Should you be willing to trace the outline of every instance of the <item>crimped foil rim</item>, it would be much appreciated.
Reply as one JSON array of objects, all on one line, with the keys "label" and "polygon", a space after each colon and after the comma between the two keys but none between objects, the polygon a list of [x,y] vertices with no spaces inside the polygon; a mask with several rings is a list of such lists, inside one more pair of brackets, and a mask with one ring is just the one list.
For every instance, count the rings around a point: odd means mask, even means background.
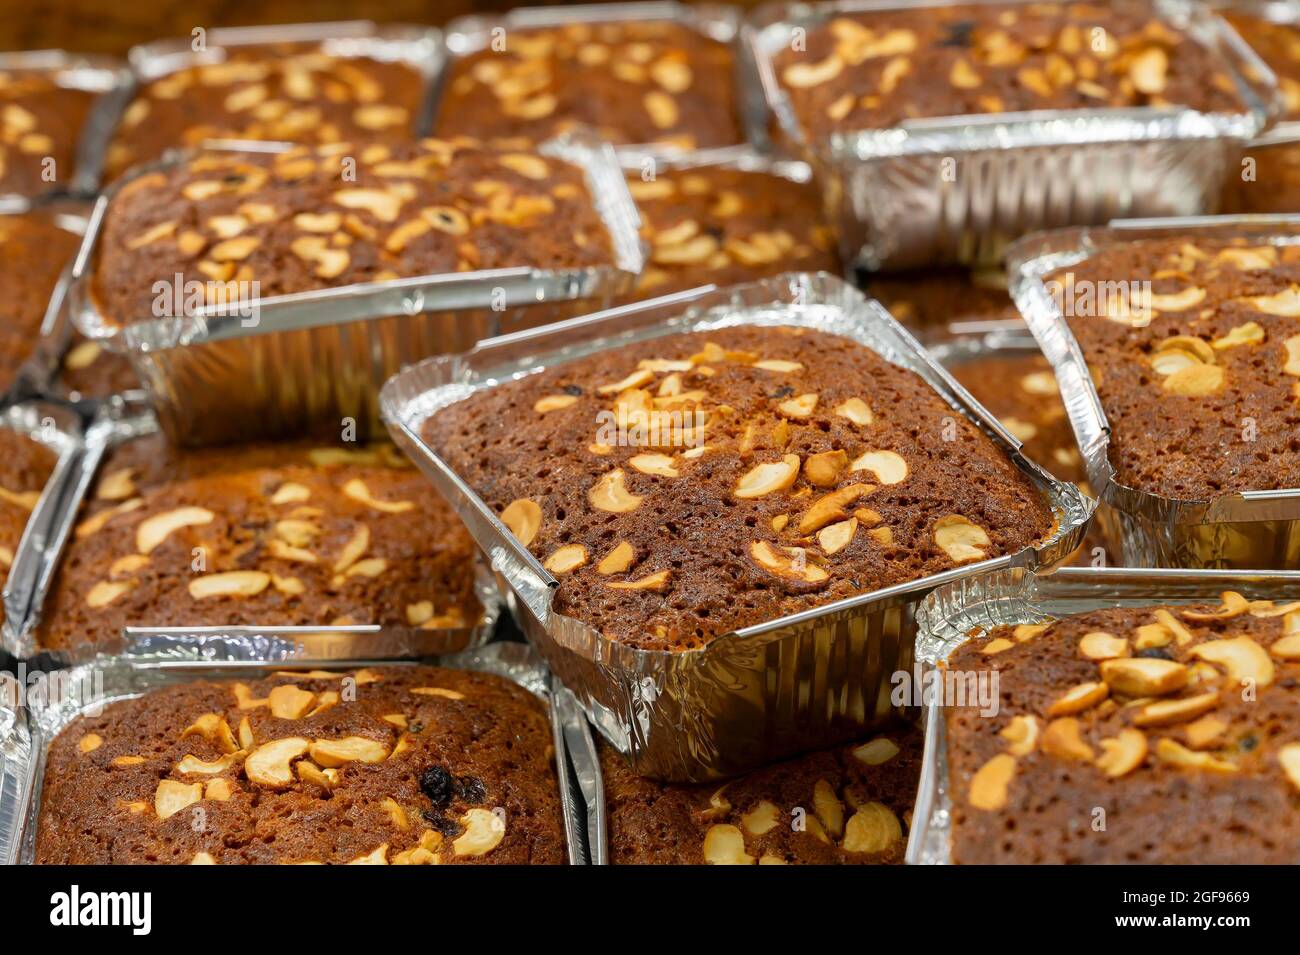
[{"label": "crimped foil rim", "polygon": [[1058,377],[1066,407],[1092,485],[1103,501],[1122,512],[1160,524],[1198,524],[1300,519],[1300,488],[1228,493],[1206,500],[1172,498],[1118,483],[1108,453],[1111,429],[1081,349],[1064,316],[1046,289],[1043,277],[1051,271],[1083,261],[1100,250],[1129,241],[1165,236],[1212,237],[1250,236],[1253,240],[1277,245],[1300,244],[1300,216],[1294,215],[1204,216],[1113,221],[1107,226],[1065,228],[1031,235],[1014,242],[1007,251],[1007,266],[1013,300]]},{"label": "crimped foil rim", "polygon": [[[1056,564],[1079,545],[1094,505],[1074,485],[1057,481],[1020,453],[1020,444],[877,303],[831,274],[791,274],[718,291],[713,286],[613,309],[533,332],[490,340],[464,356],[439,356],[414,365],[388,381],[381,392],[381,412],[397,443],[410,455],[456,509],[491,560],[558,645],[634,679],[708,666],[710,659],[742,644],[747,648],[781,640],[788,631],[808,621],[906,603],[919,592],[984,571],[1023,564]],[[549,354],[534,350],[571,332],[604,332],[597,339],[587,338],[560,351],[564,362],[640,340],[683,332],[708,330],[742,324],[797,325],[842,334],[870,348],[891,362],[920,374],[948,403],[984,430],[1038,488],[1059,522],[1049,539],[1016,553],[847,598],[717,636],[703,647],[676,651],[637,649],[607,637],[588,625],[550,610],[556,579],[508,532],[495,513],[421,440],[420,426],[432,413],[476,391],[472,361],[478,352],[500,350],[520,357],[478,371],[480,389],[541,371]],[[697,306],[665,320],[635,322],[637,315],[702,299],[712,307]],[[791,307],[804,309],[802,322],[791,320]],[[804,304],[795,307],[779,300],[782,294]],[[622,333],[602,327],[625,324]]]},{"label": "crimped foil rim", "polygon": [[[190,673],[195,679],[231,677],[289,666],[335,669],[369,666],[418,666],[422,661],[257,658],[264,647],[238,638],[197,643],[179,638],[159,641],[140,655],[97,657],[58,674],[66,687],[88,687],[93,695],[89,702],[102,705],[137,697],[156,687],[186,681]],[[30,862],[34,849],[41,790],[48,748],[57,735],[88,708],[78,692],[70,692],[53,705],[40,693],[33,694],[25,706],[15,711],[0,693],[0,865]],[[428,665],[493,673],[523,687],[546,704],[553,731],[562,715],[556,708],[549,672],[537,652],[525,644],[502,642],[436,657]],[[581,817],[566,758],[572,757],[586,768],[598,765],[598,756],[590,732],[553,733],[557,790],[560,799],[570,864],[582,864],[587,846],[586,820]],[[135,683],[99,694],[94,689],[114,677]],[[584,751],[574,754],[569,743],[582,745]]]},{"label": "crimped foil rim", "polygon": [[[751,147],[767,147],[766,112],[762,96],[749,79],[754,67],[746,59],[746,49],[742,39],[744,20],[741,9],[727,4],[708,2],[686,4],[670,0],[631,0],[627,2],[513,8],[501,15],[471,14],[456,17],[447,23],[443,31],[446,55],[436,91],[433,122],[440,107],[447,75],[455,59],[488,46],[487,35],[493,27],[524,29],[555,27],[570,24],[612,23],[645,20],[668,20],[731,46],[736,57],[737,72],[734,81],[739,117],[746,142],[716,149],[740,158]],[[662,162],[693,155],[696,151],[652,144],[631,144],[614,147],[622,163],[632,165],[647,160]]]},{"label": "crimped foil rim", "polygon": [[[1167,21],[1172,13],[1201,17],[1197,25],[1203,31],[1215,30],[1226,48],[1222,50],[1247,105],[1245,113],[1207,113],[1193,109],[1144,107],[1085,110],[1046,110],[1014,113],[937,117],[911,121],[889,129],[841,131],[811,142],[797,119],[788,97],[775,76],[771,55],[780,44],[773,38],[795,27],[805,28],[837,14],[957,5],[961,3],[996,4],[1007,0],[841,0],[811,4],[781,0],[757,8],[744,30],[766,103],[784,138],[826,163],[852,163],[903,156],[1054,147],[1099,143],[1208,139],[1250,140],[1259,135],[1280,108],[1275,75],[1220,16],[1173,0],[1157,3],[1158,11]],[[1245,79],[1243,63],[1273,95],[1266,104]]]},{"label": "crimped foil rim", "polygon": [[[1289,599],[1283,585],[1291,585],[1290,598],[1300,596],[1300,572],[1068,567],[1044,576],[1022,567],[986,573],[932,591],[917,608],[916,661],[934,668],[976,632],[986,632],[995,626],[1035,623],[1104,606],[1149,606],[1219,598],[1222,589],[1245,589]],[[952,864],[950,853],[951,798],[946,752],[946,723],[941,706],[931,699],[924,707],[925,740],[923,764],[906,852],[906,864]],[[1060,614],[1048,609],[1047,601],[1068,602]],[[1095,587],[1095,595],[1071,593]]]},{"label": "crimped foil rim", "polygon": [[[594,208],[610,239],[613,261],[607,265],[562,269],[513,268],[415,276],[386,282],[375,281],[262,298],[245,304],[260,309],[256,327],[244,327],[239,315],[223,314],[220,308],[200,309],[196,314],[117,324],[101,312],[92,290],[97,264],[97,244],[109,204],[119,191],[135,179],[182,164],[203,150],[187,150],[139,167],[113,184],[98,198],[74,265],[69,299],[72,321],[81,334],[118,354],[142,354],[203,343],[422,312],[499,307],[498,290],[504,290],[505,306],[576,300],[621,290],[644,268],[645,252],[639,234],[639,216],[612,148],[587,132],[581,131],[551,139],[538,147],[539,153],[579,167],[585,176]],[[220,146],[226,152],[280,152],[294,147],[283,142],[252,143],[231,141]]]}]

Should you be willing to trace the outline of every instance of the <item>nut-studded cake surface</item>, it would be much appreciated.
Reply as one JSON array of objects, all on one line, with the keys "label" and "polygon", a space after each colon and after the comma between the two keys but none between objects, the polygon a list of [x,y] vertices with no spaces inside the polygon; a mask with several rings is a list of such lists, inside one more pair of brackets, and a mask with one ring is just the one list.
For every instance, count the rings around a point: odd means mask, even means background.
[{"label": "nut-studded cake surface", "polygon": [[1081,347],[1111,428],[1109,457],[1119,483],[1176,499],[1207,499],[1232,492],[1300,488],[1300,252],[1295,246],[1252,245],[1190,237],[1127,243],[1046,276]]},{"label": "nut-studded cake surface", "polygon": [[180,626],[381,624],[394,627],[456,628],[473,625],[480,613],[473,591],[473,547],[463,527],[429,485],[390,445],[359,449],[276,446],[172,452],[157,437],[129,444],[106,460],[85,513],[75,529],[49,597],[37,640],[50,650],[113,641],[125,626]]},{"label": "nut-studded cake surface", "polygon": [[0,216],[0,282],[4,290],[0,303],[0,391],[9,388],[20,365],[27,359],[40,338],[40,327],[52,293],[63,270],[75,254],[80,243],[79,237],[55,224],[41,212]]},{"label": "nut-studded cake surface", "polygon": [[1031,483],[992,442],[921,380],[847,338],[791,327],[736,327],[639,342],[481,391],[434,414],[424,426],[426,440],[561,582],[552,607],[620,641],[641,648],[680,650],[703,646],[720,634],[840,599],[1022,549],[1049,533],[1054,516]]},{"label": "nut-studded cake surface", "polygon": [[679,171],[660,171],[650,180],[638,174],[629,176],[629,187],[642,216],[642,231],[650,246],[650,263],[642,275],[634,294],[636,298],[661,295],[706,284],[723,286],[750,281],[787,271],[841,272],[833,233],[823,219],[819,194],[814,187],[769,174],[716,167],[703,167]]},{"label": "nut-studded cake surface", "polygon": [[412,139],[427,84],[419,71],[410,65],[371,58],[337,56],[315,43],[286,43],[236,47],[225,50],[221,61],[188,66],[144,84],[125,111],[107,155],[107,178],[115,178],[129,167],[160,158],[168,148],[198,146],[208,140],[260,140],[326,144],[355,139]]},{"label": "nut-studded cake surface", "polygon": [[326,864],[563,863],[565,848],[549,725],[543,705],[525,689],[496,675],[422,666],[345,671],[287,671],[247,682],[189,682],[160,688],[74,720],[51,744],[44,778],[35,862],[45,864]]},{"label": "nut-studded cake surface", "polygon": [[906,842],[907,825],[915,798],[922,759],[922,734],[915,727],[903,727],[854,745],[805,755],[754,772],[724,784],[692,785],[663,783],[635,775],[620,756],[608,746],[602,746],[601,763],[608,818],[610,859],[614,864],[828,864],[901,863]]},{"label": "nut-studded cake surface", "polygon": [[578,125],[588,126],[615,144],[659,144],[691,149],[735,145],[744,140],[737,103],[734,53],[729,46],[688,27],[666,21],[628,21],[508,31],[504,51],[491,46],[456,60],[450,68],[436,123],[437,135],[544,139]]},{"label": "nut-studded cake surface", "polygon": [[[0,584],[6,578],[28,520],[55,465],[55,453],[25,434],[0,426]],[[0,623],[4,618],[4,609],[0,604]]]},{"label": "nut-studded cake surface", "polygon": [[814,140],[838,131],[891,128],[911,119],[1038,110],[1179,105],[1203,111],[1241,112],[1244,108],[1227,64],[1219,54],[1157,17],[1153,3],[1136,2],[1115,4],[1063,3],[941,5],[838,16],[808,31],[804,46],[783,50],[774,57],[775,71],[805,133]]},{"label": "nut-studded cake surface", "polygon": [[248,296],[242,283],[256,283],[262,297],[407,277],[509,267],[570,268],[612,264],[611,242],[577,166],[529,152],[490,150],[471,144],[426,140],[408,144],[339,144],[315,148],[299,147],[280,154],[208,151],[168,170],[149,173],[126,184],[110,204],[100,239],[93,291],[107,321],[125,324],[157,317],[155,282],[181,276],[185,283],[199,282],[209,305]]},{"label": "nut-studded cake surface", "polygon": [[95,99],[95,93],[60,85],[58,73],[33,70],[0,71],[0,194],[35,196],[68,186],[75,172],[78,145],[84,123]]},{"label": "nut-studded cake surface", "polygon": [[981,715],[980,706],[954,706],[946,710],[954,860],[963,863],[1294,863],[1300,848],[1294,808],[1300,795],[1300,701],[1296,689],[1300,668],[1300,603],[1249,602],[1236,593],[1224,593],[1222,604],[1099,610],[1040,625],[997,629],[956,649],[947,668],[965,675],[996,670],[999,699],[996,716]]}]

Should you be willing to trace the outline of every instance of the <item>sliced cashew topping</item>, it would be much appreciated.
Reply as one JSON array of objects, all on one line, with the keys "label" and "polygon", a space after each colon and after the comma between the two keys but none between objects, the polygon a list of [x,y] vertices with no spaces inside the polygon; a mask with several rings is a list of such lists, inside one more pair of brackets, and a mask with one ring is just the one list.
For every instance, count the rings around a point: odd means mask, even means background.
[{"label": "sliced cashew topping", "polygon": [[515,499],[501,512],[500,519],[524,547],[528,546],[536,536],[541,524],[542,516],[540,506],[530,499]]},{"label": "sliced cashew topping", "polygon": [[819,497],[801,517],[798,526],[800,534],[809,534],[819,530],[829,524],[845,520],[848,516],[847,508],[864,496],[875,490],[875,485],[859,484],[845,486]]},{"label": "sliced cashew topping", "polygon": [[316,698],[314,693],[299,688],[290,684],[274,687],[268,694],[269,707],[273,716],[284,719],[295,720],[299,719],[311,710]]},{"label": "sliced cashew topping", "polygon": [[703,856],[706,863],[716,865],[753,865],[756,859],[746,854],[743,834],[736,826],[724,824],[710,826],[706,833],[703,844]]},{"label": "sliced cashew topping", "polygon": [[1063,717],[1049,722],[1042,735],[1041,746],[1044,753],[1061,759],[1091,762],[1094,757],[1093,751],[1082,738],[1078,720],[1072,717]]},{"label": "sliced cashew topping", "polygon": [[1048,707],[1047,715],[1052,717],[1068,715],[1084,711],[1106,699],[1109,694],[1109,687],[1103,682],[1086,682],[1073,687]]},{"label": "sliced cashew topping", "polygon": [[1098,661],[1126,657],[1129,653],[1128,640],[1103,631],[1095,631],[1085,634],[1079,641],[1079,651],[1084,658],[1094,661]]},{"label": "sliced cashew topping", "polygon": [[270,575],[260,571],[232,571],[201,576],[189,582],[188,589],[193,599],[203,599],[215,597],[246,597],[258,595],[270,585]]},{"label": "sliced cashew topping", "polygon": [[968,800],[971,807],[988,811],[1001,809],[1007,802],[1009,785],[1016,770],[1016,760],[1012,755],[998,754],[986,762],[972,777]]},{"label": "sliced cashew topping", "polygon": [[1024,756],[1033,752],[1037,745],[1040,733],[1038,721],[1032,715],[1022,715],[1014,717],[998,735],[1009,742],[1007,750],[1011,756]]},{"label": "sliced cashew topping", "polygon": [[872,801],[860,806],[846,824],[843,845],[843,849],[848,852],[877,853],[885,851],[902,839],[902,828],[897,816],[884,804]]},{"label": "sliced cashew topping", "polygon": [[165,778],[159,782],[155,794],[154,805],[155,813],[161,821],[203,799],[203,787],[201,783],[187,784]]},{"label": "sliced cashew topping", "polygon": [[1099,665],[1102,678],[1113,692],[1133,697],[1161,696],[1177,691],[1187,684],[1190,672],[1181,663],[1154,658],[1129,658],[1103,661]]},{"label": "sliced cashew topping", "polygon": [[751,557],[763,568],[777,575],[808,583],[819,583],[829,578],[827,572],[815,564],[807,560],[806,553],[802,548],[777,548],[765,541],[751,542],[750,549]]},{"label": "sliced cashew topping", "polygon": [[365,763],[381,763],[389,754],[389,748],[387,744],[363,736],[350,736],[338,739],[320,739],[311,743],[309,751],[312,758],[317,764],[326,767],[335,767],[354,761]]},{"label": "sliced cashew topping", "polygon": [[752,835],[759,836],[771,831],[779,822],[779,812],[778,807],[769,801],[763,800],[742,816],[741,823],[744,829]]},{"label": "sliced cashew topping", "polygon": [[800,458],[793,454],[786,454],[781,460],[757,465],[740,478],[734,492],[734,496],[741,499],[751,499],[787,489],[796,481],[800,467]]},{"label": "sliced cashew topping", "polygon": [[454,855],[475,857],[485,855],[501,843],[505,834],[505,825],[499,815],[488,810],[480,808],[472,808],[459,820],[465,831],[452,844]]},{"label": "sliced cashew topping", "polygon": [[139,524],[136,531],[136,549],[142,554],[148,554],[174,531],[182,527],[189,526],[203,525],[211,522],[216,517],[212,511],[199,507],[183,507],[148,517]]},{"label": "sliced cashew topping", "polygon": [[892,451],[871,451],[863,454],[853,461],[851,467],[852,471],[865,470],[875,475],[881,484],[890,485],[901,483],[908,475],[908,467],[904,458]]},{"label": "sliced cashew topping", "polygon": [[1232,680],[1239,682],[1250,680],[1258,687],[1268,686],[1274,681],[1275,666],[1265,649],[1247,635],[1235,638],[1214,640],[1199,644],[1189,651],[1192,656],[1224,667]]},{"label": "sliced cashew topping", "polygon": [[872,766],[882,764],[897,755],[900,749],[894,742],[886,737],[879,737],[855,748],[852,752],[855,758],[866,765]]},{"label": "sliced cashew topping", "polygon": [[1106,775],[1116,778],[1124,776],[1142,764],[1147,757],[1148,745],[1145,737],[1139,730],[1124,728],[1116,737],[1100,740],[1102,755],[1097,758],[1096,765]]},{"label": "sliced cashew topping", "polygon": [[625,572],[631,566],[635,558],[635,552],[632,546],[626,541],[622,541],[611,550],[597,565],[597,572],[607,575]]},{"label": "sliced cashew topping", "polygon": [[598,509],[614,513],[626,513],[634,510],[641,504],[643,497],[632,494],[626,489],[624,482],[624,472],[619,468],[602,475],[588,492],[588,499],[592,506]]},{"label": "sliced cashew topping", "polygon": [[567,573],[584,565],[587,561],[587,553],[584,546],[575,544],[561,547],[556,550],[544,561],[543,565],[547,570],[557,574]]},{"label": "sliced cashew topping", "polygon": [[983,529],[960,515],[949,515],[940,518],[935,522],[933,531],[935,542],[954,562],[959,563],[974,560],[983,560],[986,556],[986,550],[991,544],[991,540]]},{"label": "sliced cashew topping", "polygon": [[250,781],[270,788],[278,789],[288,787],[293,781],[292,761],[306,753],[310,745],[309,741],[301,737],[288,737],[271,741],[256,748],[247,757],[244,764],[244,771]]},{"label": "sliced cashew topping", "polygon": [[866,402],[858,398],[850,398],[836,407],[835,414],[846,418],[853,423],[860,426],[866,426],[872,424],[874,419],[871,411]]},{"label": "sliced cashew topping", "polygon": [[1190,697],[1152,702],[1141,707],[1133,719],[1134,725],[1141,727],[1164,726],[1187,721],[1203,715],[1219,705],[1219,695],[1216,691]]}]

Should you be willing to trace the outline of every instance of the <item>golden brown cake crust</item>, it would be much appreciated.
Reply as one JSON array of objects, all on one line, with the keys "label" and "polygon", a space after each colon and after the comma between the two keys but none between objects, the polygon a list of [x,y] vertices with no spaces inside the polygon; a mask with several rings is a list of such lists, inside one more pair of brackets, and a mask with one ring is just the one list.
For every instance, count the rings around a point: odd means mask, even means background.
[{"label": "golden brown cake crust", "polygon": [[[790,100],[803,130],[814,140],[838,131],[891,128],[909,119],[1050,109],[1078,109],[1175,104],[1204,111],[1242,112],[1244,108],[1222,56],[1155,17],[1153,4],[1139,2],[1110,5],[1091,3],[1051,3],[932,6],[840,16],[808,31],[805,49],[786,49],[775,57],[775,72]],[[1106,31],[1104,43],[1096,47],[1092,39],[1098,26]]]},{"label": "golden brown cake crust", "polygon": [[[34,197],[69,185],[75,172],[76,156],[83,125],[96,97],[93,92],[59,86],[57,73],[32,70],[0,71],[0,193]],[[52,170],[46,164],[53,159]]]},{"label": "golden brown cake crust", "polygon": [[630,299],[662,295],[707,284],[724,286],[742,283],[789,271],[825,271],[838,274],[841,270],[833,233],[823,220],[819,192],[813,185],[796,183],[775,175],[714,167],[670,172],[661,170],[650,182],[637,175],[629,176],[629,186],[642,217],[642,233],[650,245],[649,263]]},{"label": "golden brown cake crust", "polygon": [[1227,593],[1222,605],[1106,609],[1068,617],[1044,630],[1000,628],[957,649],[949,659],[948,670],[970,673],[997,670],[1001,700],[996,717],[981,716],[977,706],[951,707],[946,711],[955,861],[963,863],[1293,863],[1300,851],[1300,839],[1292,822],[1300,788],[1300,745],[1295,730],[1300,714],[1296,690],[1300,666],[1300,603],[1251,602]]},{"label": "golden brown cake crust", "polygon": [[491,674],[421,666],[332,673],[281,674],[240,683],[196,681],[161,688],[73,721],[51,744],[45,773],[36,850],[37,863],[135,864],[212,862],[217,864],[346,863],[367,858],[389,864],[499,863],[561,864],[565,847],[549,726],[543,705],[524,688]]},{"label": "golden brown cake crust", "polygon": [[106,644],[119,637],[124,626],[175,626],[379,624],[396,627],[460,627],[473,625],[481,613],[474,595],[473,546],[462,525],[424,479],[390,446],[351,450],[287,445],[174,452],[156,437],[129,444],[106,460],[91,500],[71,540],[47,602],[37,641],[46,649],[69,649],[83,643]]},{"label": "golden brown cake crust", "polygon": [[[1111,429],[1109,455],[1119,483],[1172,498],[1201,500],[1232,492],[1300,488],[1300,295],[1300,250],[1293,246],[1256,246],[1190,237],[1133,242],[1103,251],[1046,277],[1059,292],[1067,318],[1088,364]],[[1150,309],[1143,308],[1142,282],[1150,282]]]},{"label": "golden brown cake crust", "polygon": [[284,43],[228,48],[221,62],[187,67],[144,84],[124,113],[115,138],[107,153],[106,180],[115,179],[130,166],[158,159],[169,148],[200,146],[205,140],[261,140],[324,144],[353,139],[410,139],[428,86],[420,72],[410,65],[364,57],[342,57],[329,54],[317,43]]},{"label": "golden brown cake crust", "polygon": [[403,277],[509,267],[570,268],[613,264],[610,238],[593,205],[579,167],[531,153],[497,151],[424,139],[418,144],[339,144],[314,150],[301,147],[279,155],[206,152],[179,166],[132,180],[112,199],[100,239],[93,292],[107,321],[128,324],[158,317],[156,281],[178,275],[204,289],[210,303],[227,282],[257,282],[262,297]]},{"label": "golden brown cake crust", "polygon": [[687,27],[664,21],[632,21],[619,23],[573,24],[551,29],[509,30],[504,52],[488,49],[457,59],[451,67],[435,125],[438,136],[515,137],[542,140],[581,123],[616,144],[664,144],[689,149],[734,145],[744,141],[736,98],[734,55],[730,47]]},{"label": "golden brown cake crust", "polygon": [[[864,592],[917,579],[984,557],[1015,553],[1049,533],[1053,516],[1035,488],[995,446],[919,379],[848,339],[794,327],[739,327],[641,342],[479,392],[436,413],[424,426],[427,441],[484,500],[510,523],[560,582],[553,607],[632,647],[679,650],[703,646],[720,634]],[[705,413],[702,453],[695,410]]]},{"label": "golden brown cake crust", "polygon": [[0,393],[9,387],[19,367],[29,356],[40,339],[40,327],[53,290],[63,270],[75,254],[81,241],[76,235],[55,225],[45,214],[35,212],[0,216],[0,280],[4,293],[0,306]]},{"label": "golden brown cake crust", "polygon": [[744,857],[726,854],[728,861],[749,864],[901,864],[921,766],[923,738],[918,728],[904,725],[860,744],[805,755],[759,770],[724,784],[687,785],[662,783],[635,775],[614,749],[601,743],[601,763],[609,825],[610,860],[615,864],[701,864],[722,861],[736,834],[716,830],[733,828],[740,833]]}]

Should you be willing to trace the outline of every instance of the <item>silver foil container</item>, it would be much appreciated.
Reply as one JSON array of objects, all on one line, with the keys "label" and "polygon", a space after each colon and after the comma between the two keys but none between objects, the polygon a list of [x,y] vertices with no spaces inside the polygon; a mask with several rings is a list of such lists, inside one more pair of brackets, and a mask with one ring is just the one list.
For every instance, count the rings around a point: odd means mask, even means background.
[{"label": "silver foil container", "polygon": [[491,639],[500,613],[501,599],[494,579],[480,561],[475,563],[475,593],[483,612],[478,620],[463,627],[422,629],[417,627],[376,625],[216,626],[154,627],[146,619],[124,629],[120,639],[108,645],[86,643],[52,652],[40,647],[36,635],[48,593],[63,558],[66,544],[79,518],[81,506],[109,448],[156,432],[158,425],[152,414],[129,409],[120,401],[102,402],[85,429],[75,430],[79,420],[72,416],[67,436],[59,438],[65,451],[16,553],[4,590],[5,618],[0,647],[18,659],[43,655],[50,664],[71,665],[187,637],[216,642],[231,641],[247,650],[251,659],[285,659],[302,656],[322,660],[370,659],[375,660],[406,659],[451,653],[483,645]]},{"label": "silver foil container", "polygon": [[83,196],[95,193],[100,183],[107,146],[117,119],[129,95],[131,80],[130,72],[121,61],[109,56],[75,53],[54,49],[0,54],[0,71],[35,71],[52,73],[58,86],[97,94],[80,131],[76,148],[75,168],[66,180],[57,169],[58,179],[49,191]]},{"label": "silver foil container", "polygon": [[[708,2],[687,4],[668,0],[634,0],[627,2],[516,8],[502,15],[469,15],[452,19],[444,28],[445,62],[435,93],[435,124],[437,103],[441,101],[451,66],[457,59],[488,48],[493,41],[495,30],[511,31],[560,27],[569,24],[588,24],[645,21],[670,21],[733,47],[736,61],[735,91],[740,123],[747,142],[704,152],[742,156],[748,147],[765,148],[769,143],[766,124],[766,110],[761,93],[752,81],[753,71],[748,49],[741,41],[742,13],[737,7]],[[663,159],[690,154],[674,148],[653,144],[629,144],[615,147],[621,160],[633,164],[647,159]]]},{"label": "silver foil container", "polygon": [[1049,272],[1081,262],[1103,248],[1135,240],[1176,236],[1211,239],[1247,236],[1260,243],[1293,244],[1300,242],[1300,216],[1222,216],[1112,222],[1109,227],[1072,228],[1024,238],[1009,249],[1007,262],[1013,298],[1056,373],[1091,485],[1108,507],[1098,513],[1098,523],[1112,550],[1123,554],[1123,564],[1131,567],[1278,569],[1300,567],[1300,488],[1232,493],[1205,500],[1174,499],[1118,483],[1108,454],[1111,429],[1081,350],[1065,318],[1043,281]]},{"label": "silver foil container", "polygon": [[[718,291],[710,286],[612,310],[545,329],[482,343],[467,355],[431,359],[410,368],[386,384],[380,400],[392,434],[457,511],[491,563],[527,636],[612,745],[629,758],[636,772],[673,781],[700,781],[738,774],[795,753],[853,738],[896,717],[890,702],[890,674],[911,667],[914,607],[934,587],[988,568],[1058,563],[1079,544],[1093,506],[1074,486],[1056,482],[1019,453],[1019,444],[875,302],[832,275],[793,274]],[[719,636],[703,648],[678,652],[639,650],[612,640],[580,621],[552,611],[555,580],[463,480],[421,438],[422,423],[439,409],[502,382],[648,338],[741,325],[800,326],[849,337],[918,375],[996,442],[1040,491],[1059,519],[1051,538],[1022,552],[865,594]]]},{"label": "silver foil container", "polygon": [[838,223],[845,260],[875,271],[946,263],[996,264],[1008,241],[1036,229],[1103,222],[1122,217],[1199,214],[1216,208],[1220,187],[1245,143],[1259,134],[1280,107],[1274,75],[1226,23],[1200,5],[1182,0],[1157,0],[1162,17],[1224,53],[1248,108],[1242,113],[1205,113],[1180,107],[1041,111],[916,119],[890,129],[842,131],[814,142],[806,135],[774,70],[773,57],[790,46],[796,30],[808,31],[837,15],[898,9],[926,8],[972,2],[1002,4],[1008,0],[837,0],[825,3],[776,3],[759,8],[744,30],[779,140],[812,161],[822,182],[829,216]]},{"label": "silver foil container", "polygon": [[[55,393],[59,391],[56,380],[61,362],[70,340],[70,331],[65,304],[71,281],[72,262],[70,261],[53,288],[39,331],[39,338],[33,343],[31,352],[15,372],[2,401],[19,400],[28,395]],[[55,226],[79,238],[84,237],[88,223],[89,205],[83,201],[53,197],[30,199],[11,196],[0,198],[0,217],[14,215],[33,215],[42,217]]]},{"label": "silver foil container", "polygon": [[[926,668],[936,666],[973,635],[998,627],[1037,623],[1104,608],[1217,602],[1224,590],[1240,591],[1247,599],[1293,600],[1300,596],[1300,572],[1256,573],[1227,571],[1064,568],[1044,576],[1018,567],[971,577],[933,591],[917,610],[916,660]],[[951,801],[946,752],[946,722],[942,705],[933,702],[925,706],[924,723],[926,737],[923,765],[907,848],[907,864],[951,864]]]},{"label": "silver foil container", "polygon": [[[284,669],[349,669],[377,662],[362,658],[345,662],[262,655],[266,647],[241,637],[199,639],[159,638],[124,657],[94,659],[74,668],[42,674],[23,688],[0,680],[0,819],[0,865],[30,864],[34,858],[45,764],[49,746],[62,730],[86,712],[116,701],[138,697],[156,688],[200,680],[256,679]],[[545,666],[527,646],[516,643],[499,643],[427,661],[442,667],[493,673],[519,684],[546,702],[550,710],[558,783],[570,864],[587,864],[587,817],[579,775],[589,777],[593,766],[599,771],[594,740],[576,708],[565,704],[563,687],[553,691]]]},{"label": "silver foil container", "polygon": [[[202,50],[194,50],[192,38],[161,40],[133,47],[128,55],[132,76],[131,96],[137,87],[187,68],[224,62],[231,50],[268,44],[288,43],[319,44],[324,53],[343,58],[363,58],[404,64],[420,73],[425,83],[424,98],[410,130],[414,137],[428,136],[434,100],[434,85],[443,63],[441,36],[435,28],[399,23],[378,24],[368,21],[337,21],[212,29],[205,32]],[[114,129],[130,99],[129,95],[121,100],[118,111],[112,118]]]},{"label": "silver foil container", "polygon": [[[68,304],[74,324],[83,335],[130,359],[170,440],[181,445],[206,445],[311,432],[337,434],[344,419],[353,419],[360,440],[380,432],[377,394],[382,382],[406,365],[427,356],[469,349],[477,340],[499,333],[503,322],[551,322],[602,306],[628,287],[644,266],[638,215],[612,149],[594,140],[574,135],[540,145],[539,153],[579,167],[611,241],[613,260],[609,265],[575,269],[514,268],[419,276],[262,298],[241,304],[258,316],[252,324],[223,306],[209,306],[178,317],[102,316],[92,294],[100,230],[109,204],[123,184],[158,167],[149,165],[120,180],[98,199],[73,272]],[[286,144],[242,144],[246,148],[274,151],[291,148]]]},{"label": "silver foil container", "polygon": [[77,472],[84,442],[85,426],[83,418],[70,407],[54,401],[30,401],[6,407],[0,413],[0,426],[23,435],[47,448],[56,455],[55,465],[29,517],[6,574],[3,588],[4,622],[0,634],[0,648],[17,657],[34,610],[43,597],[51,576],[44,556],[51,548],[59,546],[60,520],[67,486]]}]

